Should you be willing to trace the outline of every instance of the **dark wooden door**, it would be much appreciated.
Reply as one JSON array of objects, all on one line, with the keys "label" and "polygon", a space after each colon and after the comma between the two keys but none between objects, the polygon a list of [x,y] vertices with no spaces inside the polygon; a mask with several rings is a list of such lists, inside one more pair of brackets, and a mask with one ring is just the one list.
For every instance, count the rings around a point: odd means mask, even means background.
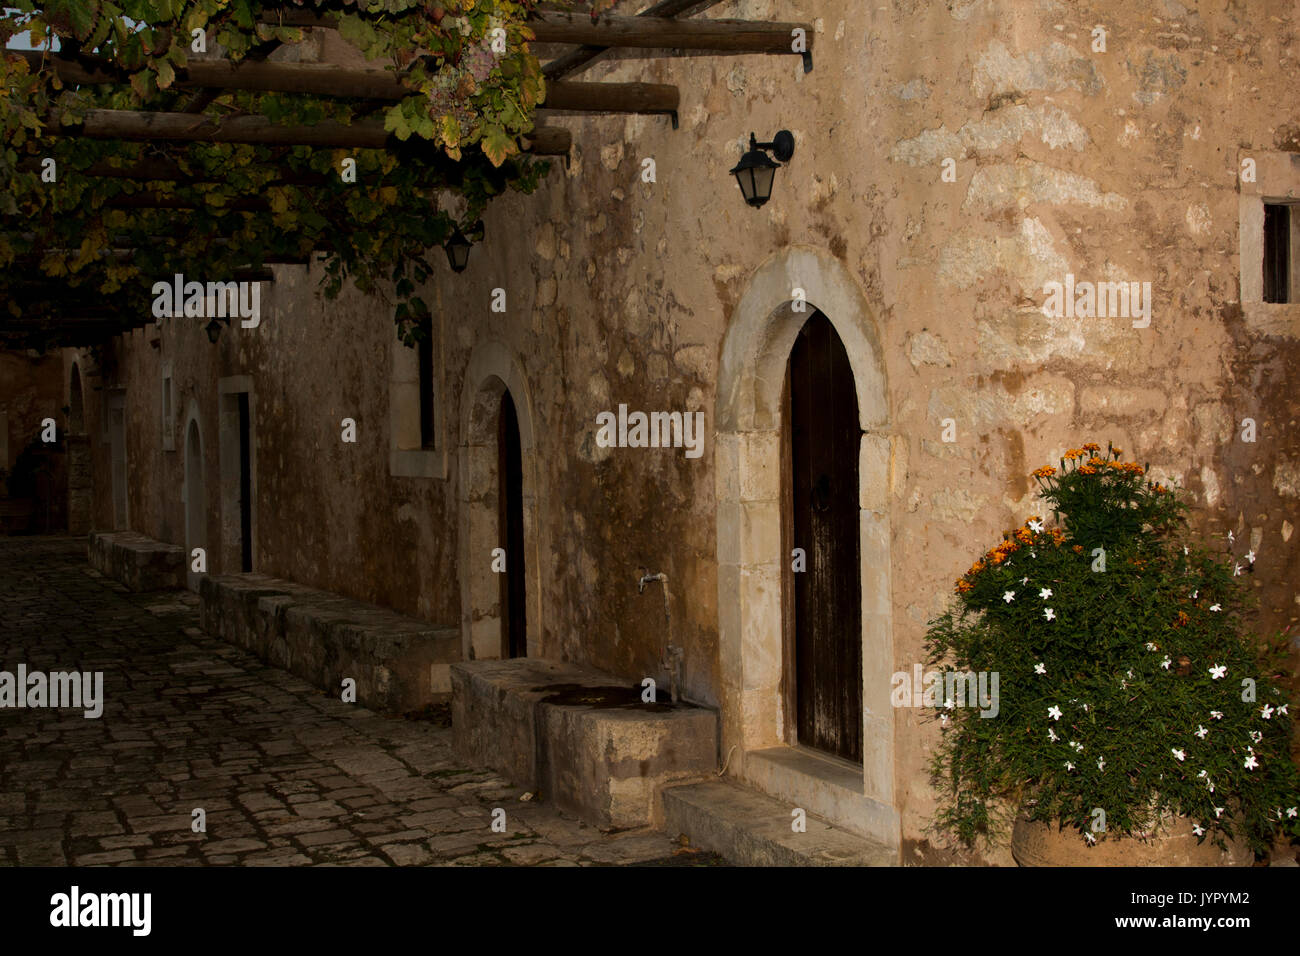
[{"label": "dark wooden door", "polygon": [[793,545],[806,552],[806,570],[793,573],[794,609],[794,689],[797,739],[801,743],[859,763],[862,758],[862,654],[858,460],[861,434],[854,381],[846,350],[828,319],[818,311],[804,325],[791,352],[789,389],[791,522]]},{"label": "dark wooden door", "polygon": [[526,593],[523,519],[523,495],[521,443],[516,409],[508,391],[502,395],[498,437],[499,459],[498,477],[499,493],[499,545],[506,554],[505,572],[499,575],[501,588],[500,601],[502,624],[502,655],[510,658],[526,656]]}]

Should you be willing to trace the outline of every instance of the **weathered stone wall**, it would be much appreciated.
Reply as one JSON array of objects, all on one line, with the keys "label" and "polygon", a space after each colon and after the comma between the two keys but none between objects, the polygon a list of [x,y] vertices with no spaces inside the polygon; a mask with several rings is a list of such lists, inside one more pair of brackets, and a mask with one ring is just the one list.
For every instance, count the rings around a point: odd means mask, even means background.
[{"label": "weathered stone wall", "polygon": [[[278,268],[259,330],[227,330],[216,347],[184,320],[165,320],[158,351],[139,333],[117,347],[131,412],[133,528],[170,541],[183,534],[181,452],[158,451],[158,362],[174,361],[178,414],[196,399],[204,433],[210,497],[218,489],[217,378],[250,374],[257,396],[257,570],[453,625],[462,617],[460,577],[489,573],[490,554],[470,552],[458,567],[459,446],[465,439],[464,374],[474,347],[497,341],[521,368],[535,444],[539,602],[544,614],[543,652],[624,675],[666,677],[658,658],[668,640],[683,647],[687,697],[718,704],[728,662],[719,649],[717,489],[712,434],[722,340],[759,265],[796,244],[837,258],[872,306],[888,387],[888,497],[896,670],[921,661],[924,629],[972,558],[1036,508],[1028,472],[1085,440],[1112,441],[1195,494],[1202,529],[1256,548],[1262,627],[1278,628],[1300,617],[1300,556],[1293,535],[1300,476],[1300,437],[1293,377],[1300,357],[1300,317],[1280,306],[1267,327],[1249,320],[1240,300],[1238,168],[1242,155],[1300,151],[1294,6],[1261,0],[1203,11],[1165,0],[1139,12],[1129,3],[990,2],[861,4],[847,0],[744,0],[716,5],[708,15],[816,22],[815,72],[803,76],[797,57],[613,58],[582,78],[676,83],[683,92],[680,130],[661,118],[557,117],[576,134],[571,165],[558,163],[535,195],[503,198],[486,215],[486,238],[461,276],[443,270],[430,294],[445,327],[441,392],[452,460],[445,479],[389,477],[389,308],[354,293],[323,303],[303,269]],[[634,411],[704,411],[710,436],[698,460],[677,449],[598,448],[594,416],[623,403]],[[907,846],[934,860],[922,833],[934,801],[924,771],[932,738],[912,711],[894,712],[894,797]],[[1151,326],[1135,329],[1130,318],[1058,319],[1043,315],[1044,282],[1079,279],[1151,282]],[[751,130],[764,140],[783,127],[794,131],[798,149],[763,210],[744,207],[729,172]],[[658,583],[638,594],[639,567],[667,573],[667,616]],[[339,441],[342,417],[357,419],[358,443]],[[1240,441],[1244,417],[1257,421],[1258,442]],[[492,289],[506,289],[507,312],[491,312]],[[1092,29],[1106,27],[1106,52],[1092,52]],[[654,158],[657,182],[642,182],[643,159]],[[951,418],[957,441],[942,441],[942,420]],[[955,182],[943,181],[944,159],[954,159]]]}]

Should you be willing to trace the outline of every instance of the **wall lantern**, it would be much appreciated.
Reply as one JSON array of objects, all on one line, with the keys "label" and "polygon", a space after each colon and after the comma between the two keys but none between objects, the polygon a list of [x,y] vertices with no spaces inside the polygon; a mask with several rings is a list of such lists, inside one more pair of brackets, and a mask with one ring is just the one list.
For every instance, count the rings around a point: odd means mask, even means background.
[{"label": "wall lantern", "polygon": [[229,325],[231,319],[227,318],[220,319],[214,318],[204,327],[204,329],[211,344],[216,344],[220,335],[222,324]]},{"label": "wall lantern", "polygon": [[445,249],[451,270],[456,273],[460,273],[465,270],[471,245],[470,241],[466,238],[458,227],[445,245]]},{"label": "wall lantern", "polygon": [[[775,172],[783,164],[790,160],[794,151],[794,136],[787,130],[782,130],[774,136],[772,143],[757,143],[755,135],[751,132],[749,149],[742,157],[740,161],[730,172],[735,175],[746,203],[755,208],[763,206],[770,198]],[[770,149],[779,162],[775,162],[766,154]]]}]

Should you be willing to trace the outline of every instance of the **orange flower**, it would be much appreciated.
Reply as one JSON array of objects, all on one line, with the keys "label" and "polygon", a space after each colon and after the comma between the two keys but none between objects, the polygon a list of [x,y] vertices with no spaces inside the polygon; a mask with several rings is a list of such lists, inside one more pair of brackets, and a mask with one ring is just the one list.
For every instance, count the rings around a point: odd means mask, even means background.
[{"label": "orange flower", "polygon": [[973,590],[973,585],[964,579],[959,579],[956,583],[956,590],[961,593],[966,593]]},{"label": "orange flower", "polygon": [[1116,447],[1112,447],[1112,451],[1117,460],[1122,454],[1122,449]]},{"label": "orange flower", "polygon": [[1090,465],[1085,465],[1077,469],[1081,474],[1092,475],[1097,473],[1097,469]]},{"label": "orange flower", "polygon": [[1099,451],[1100,446],[1096,443],[1091,442],[1085,443],[1082,447],[1085,451],[1095,452]]},{"label": "orange flower", "polygon": [[1082,457],[1084,453],[1082,449],[1071,449],[1066,451],[1064,458],[1067,460],[1071,460]]},{"label": "orange flower", "polygon": [[1081,545],[1075,544],[1072,549],[1075,553],[1079,554],[1083,554],[1083,548]]},{"label": "orange flower", "polygon": [[1056,468],[1049,466],[1044,466],[1037,469],[1032,473],[1033,477],[1040,478],[1054,476],[1057,472]]}]

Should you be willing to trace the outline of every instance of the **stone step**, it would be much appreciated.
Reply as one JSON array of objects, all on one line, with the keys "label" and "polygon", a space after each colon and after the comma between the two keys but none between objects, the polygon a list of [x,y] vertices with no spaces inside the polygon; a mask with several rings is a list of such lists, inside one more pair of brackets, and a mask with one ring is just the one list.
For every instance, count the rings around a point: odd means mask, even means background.
[{"label": "stone step", "polygon": [[757,866],[858,866],[881,867],[898,865],[898,854],[884,845],[834,827],[810,814],[806,816],[806,832],[793,832],[793,806],[730,781],[711,781],[668,788],[663,791],[665,830],[670,836],[686,835],[692,846],[718,853],[734,864]]}]

